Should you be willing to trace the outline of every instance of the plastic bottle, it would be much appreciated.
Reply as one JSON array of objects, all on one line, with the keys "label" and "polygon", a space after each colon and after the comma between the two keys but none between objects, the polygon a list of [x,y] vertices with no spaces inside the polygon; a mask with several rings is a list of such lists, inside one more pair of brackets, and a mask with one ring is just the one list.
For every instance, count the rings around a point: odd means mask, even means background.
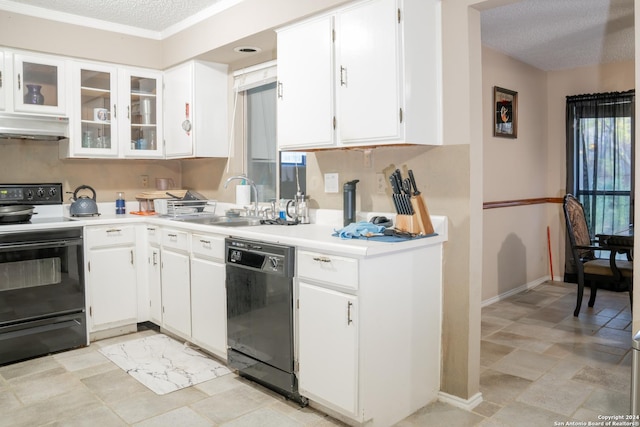
[{"label": "plastic bottle", "polygon": [[343,206],[343,225],[346,226],[356,221],[356,184],[360,180],[353,180],[345,183],[343,187],[343,197],[344,201]]},{"label": "plastic bottle", "polygon": [[116,204],[116,214],[125,214],[126,212],[126,208],[125,204],[124,193],[123,192],[119,192],[117,193]]}]

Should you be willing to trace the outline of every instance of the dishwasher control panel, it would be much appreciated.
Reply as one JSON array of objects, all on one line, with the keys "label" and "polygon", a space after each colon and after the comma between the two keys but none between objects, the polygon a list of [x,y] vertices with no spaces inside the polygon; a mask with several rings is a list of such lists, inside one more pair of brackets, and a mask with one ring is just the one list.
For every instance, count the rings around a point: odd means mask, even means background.
[{"label": "dishwasher control panel", "polygon": [[227,265],[234,265],[239,267],[262,271],[289,277],[293,277],[295,248],[287,246],[247,240],[226,238],[226,261]]}]

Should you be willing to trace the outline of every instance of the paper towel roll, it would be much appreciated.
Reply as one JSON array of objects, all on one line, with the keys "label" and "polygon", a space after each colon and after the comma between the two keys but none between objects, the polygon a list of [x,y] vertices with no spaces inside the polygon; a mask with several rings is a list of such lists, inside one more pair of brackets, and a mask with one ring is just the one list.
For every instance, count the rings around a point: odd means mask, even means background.
[{"label": "paper towel roll", "polygon": [[251,205],[251,185],[243,185],[241,184],[236,186],[236,204],[242,206]]}]

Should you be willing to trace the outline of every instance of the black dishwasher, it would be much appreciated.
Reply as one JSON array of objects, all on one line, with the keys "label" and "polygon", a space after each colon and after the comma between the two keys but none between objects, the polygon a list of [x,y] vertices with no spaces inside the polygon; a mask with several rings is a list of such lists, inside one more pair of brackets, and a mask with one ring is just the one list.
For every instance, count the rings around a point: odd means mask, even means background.
[{"label": "black dishwasher", "polygon": [[287,246],[237,238],[226,238],[225,242],[226,266],[228,362],[238,373],[304,405],[307,400],[298,394],[297,378],[294,371],[293,306],[293,284],[295,248]]}]

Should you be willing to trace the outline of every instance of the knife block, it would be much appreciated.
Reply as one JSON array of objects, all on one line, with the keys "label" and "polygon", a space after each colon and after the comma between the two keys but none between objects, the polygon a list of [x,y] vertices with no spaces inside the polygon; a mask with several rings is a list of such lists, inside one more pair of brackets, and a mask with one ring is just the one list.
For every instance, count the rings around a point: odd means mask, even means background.
[{"label": "knife block", "polygon": [[396,215],[396,223],[395,228],[402,231],[414,234],[422,234],[426,235],[434,233],[434,229],[430,217],[426,204],[421,195],[411,197],[411,203],[414,211],[414,215]]}]

